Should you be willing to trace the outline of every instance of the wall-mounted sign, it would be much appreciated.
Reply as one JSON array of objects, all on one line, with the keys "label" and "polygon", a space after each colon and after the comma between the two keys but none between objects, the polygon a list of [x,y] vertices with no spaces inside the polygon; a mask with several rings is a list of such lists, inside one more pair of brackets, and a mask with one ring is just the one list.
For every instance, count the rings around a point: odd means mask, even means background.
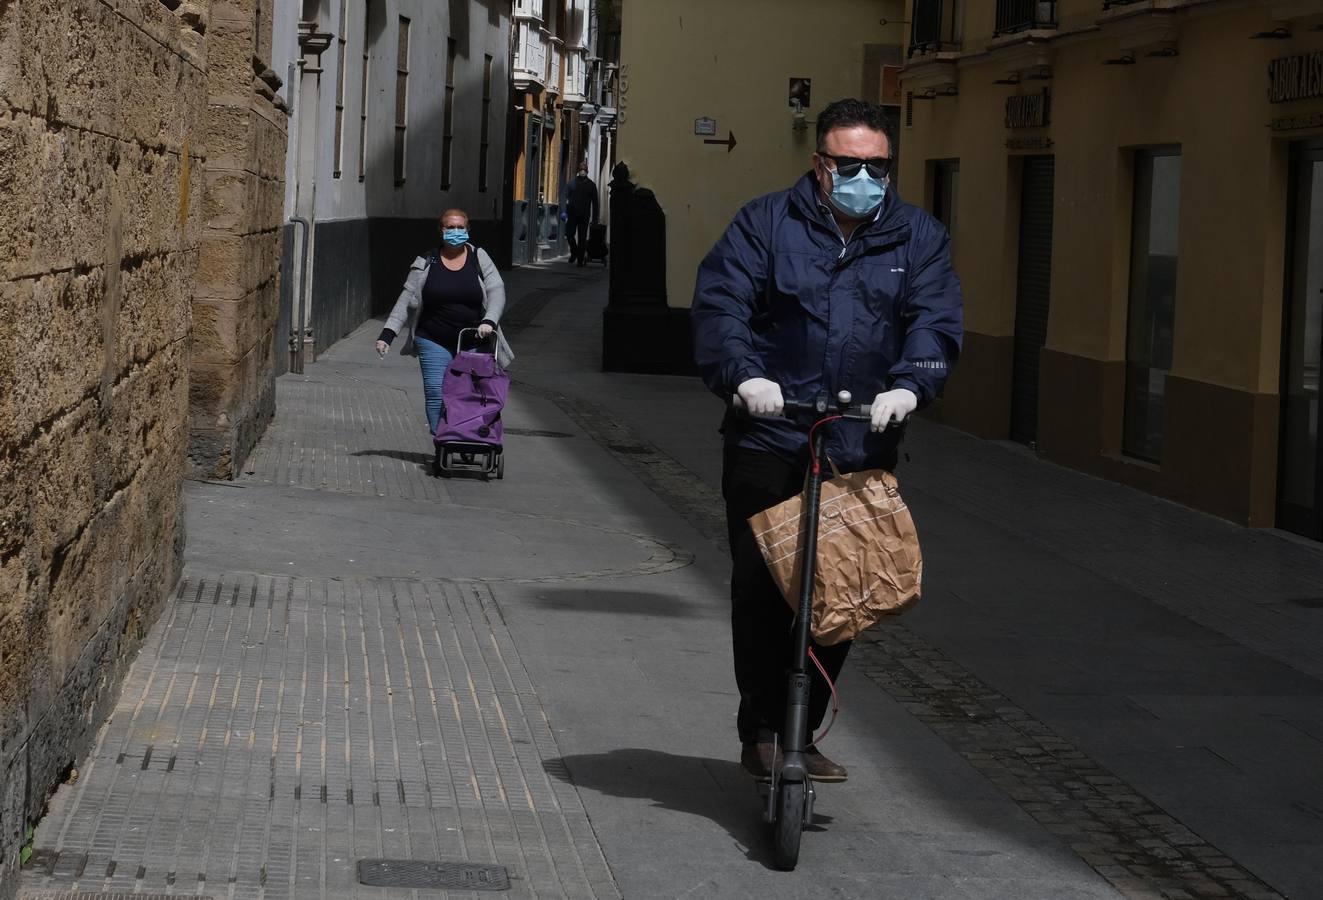
[{"label": "wall-mounted sign", "polygon": [[618,104],[617,123],[623,125],[627,121],[630,67],[630,63],[623,63],[620,68],[617,75]]},{"label": "wall-mounted sign", "polygon": [[714,118],[706,117],[702,117],[694,119],[694,134],[704,136],[714,136],[717,132],[717,123]]},{"label": "wall-mounted sign", "polygon": [[811,78],[797,77],[789,78],[788,105],[793,108],[798,100],[800,108],[808,108],[811,104]]},{"label": "wall-mounted sign", "polygon": [[1297,116],[1289,116],[1274,118],[1269,125],[1272,131],[1288,131],[1302,129],[1311,129],[1323,127],[1323,113],[1315,113]]},{"label": "wall-mounted sign", "polygon": [[729,154],[733,150],[737,143],[732,131],[728,135],[728,139],[721,139],[705,138],[703,143],[709,145],[726,145]]},{"label": "wall-mounted sign", "polygon": [[1014,151],[1041,151],[1051,149],[1054,145],[1053,139],[1046,137],[1031,137],[1027,138],[1014,138],[1006,140],[1006,149]]},{"label": "wall-mounted sign", "polygon": [[1271,103],[1277,103],[1323,97],[1323,50],[1311,53],[1282,57],[1270,62],[1268,67],[1269,99]]},{"label": "wall-mounted sign", "polygon": [[1010,129],[1046,127],[1050,122],[1050,99],[1049,90],[1045,87],[1040,93],[1009,96],[1005,102],[1005,128]]}]

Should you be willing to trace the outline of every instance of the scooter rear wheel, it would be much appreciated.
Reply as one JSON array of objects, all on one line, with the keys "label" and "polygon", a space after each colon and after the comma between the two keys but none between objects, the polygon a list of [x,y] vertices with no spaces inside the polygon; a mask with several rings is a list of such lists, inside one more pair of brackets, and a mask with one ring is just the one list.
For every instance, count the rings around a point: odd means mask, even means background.
[{"label": "scooter rear wheel", "polygon": [[793,782],[783,781],[778,785],[777,816],[772,826],[774,864],[779,870],[792,871],[797,866],[803,829],[806,797],[806,786],[804,782]]}]

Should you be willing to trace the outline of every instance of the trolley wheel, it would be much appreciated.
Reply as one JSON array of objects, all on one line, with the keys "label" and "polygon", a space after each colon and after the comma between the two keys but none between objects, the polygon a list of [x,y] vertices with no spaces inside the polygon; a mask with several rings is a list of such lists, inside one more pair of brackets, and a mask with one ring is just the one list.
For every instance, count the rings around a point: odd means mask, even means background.
[{"label": "trolley wheel", "polygon": [[505,465],[503,453],[497,454],[496,473],[496,478],[499,480],[504,478]]},{"label": "trolley wheel", "polygon": [[772,826],[774,865],[782,871],[793,871],[797,866],[804,823],[806,795],[806,784],[802,782],[791,782],[783,781],[778,785],[777,816]]}]

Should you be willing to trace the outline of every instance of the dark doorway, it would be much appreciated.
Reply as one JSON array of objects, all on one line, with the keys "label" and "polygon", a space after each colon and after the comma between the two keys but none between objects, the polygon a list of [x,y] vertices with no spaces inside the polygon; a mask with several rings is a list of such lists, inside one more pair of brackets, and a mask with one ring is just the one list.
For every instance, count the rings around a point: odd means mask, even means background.
[{"label": "dark doorway", "polygon": [[1022,164],[1016,311],[1013,359],[1012,406],[1010,434],[1013,440],[1028,444],[1035,443],[1037,433],[1040,353],[1046,342],[1050,300],[1054,183],[1054,156],[1024,156]]},{"label": "dark doorway", "polygon": [[1323,141],[1294,146],[1292,157],[1291,201],[1289,205],[1287,274],[1284,306],[1277,522],[1280,527],[1316,539],[1323,539],[1323,454],[1319,439],[1320,403],[1320,365],[1323,360]]}]

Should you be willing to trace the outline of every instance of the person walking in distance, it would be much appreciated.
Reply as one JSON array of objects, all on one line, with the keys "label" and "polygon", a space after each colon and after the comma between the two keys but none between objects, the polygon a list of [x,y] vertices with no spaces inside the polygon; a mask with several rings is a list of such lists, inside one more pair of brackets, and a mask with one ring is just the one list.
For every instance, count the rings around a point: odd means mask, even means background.
[{"label": "person walking in distance", "polygon": [[[962,295],[951,261],[949,233],[933,216],[902,201],[890,180],[895,159],[882,108],[848,98],[828,105],[818,118],[813,168],[789,189],[754,200],[742,208],[699,267],[691,316],[696,365],[707,386],[725,400],[738,394],[752,416],[727,415],[724,425],[723,489],[732,557],[731,593],[734,664],[740,699],[737,723],[744,767],[757,776],[767,776],[776,764],[774,739],[784,726],[786,683],[794,614],[771,579],[746,518],[802,491],[808,463],[807,435],[799,426],[777,417],[786,397],[809,404],[846,390],[872,406],[870,423],[836,422],[827,443],[828,458],[843,472],[896,467],[903,421],[937,396],[958,356],[962,339]],[[810,745],[806,758],[810,777],[822,781],[845,781],[847,770]],[[816,669],[812,674],[809,714],[810,733],[821,727],[830,689]],[[813,650],[834,682],[850,650],[847,642]]]},{"label": "person walking in distance", "polygon": [[597,224],[599,216],[599,201],[597,185],[588,177],[587,162],[580,162],[577,176],[571,181],[567,194],[567,234],[570,251],[570,261],[580,267],[586,266],[588,231],[590,224]]}]

